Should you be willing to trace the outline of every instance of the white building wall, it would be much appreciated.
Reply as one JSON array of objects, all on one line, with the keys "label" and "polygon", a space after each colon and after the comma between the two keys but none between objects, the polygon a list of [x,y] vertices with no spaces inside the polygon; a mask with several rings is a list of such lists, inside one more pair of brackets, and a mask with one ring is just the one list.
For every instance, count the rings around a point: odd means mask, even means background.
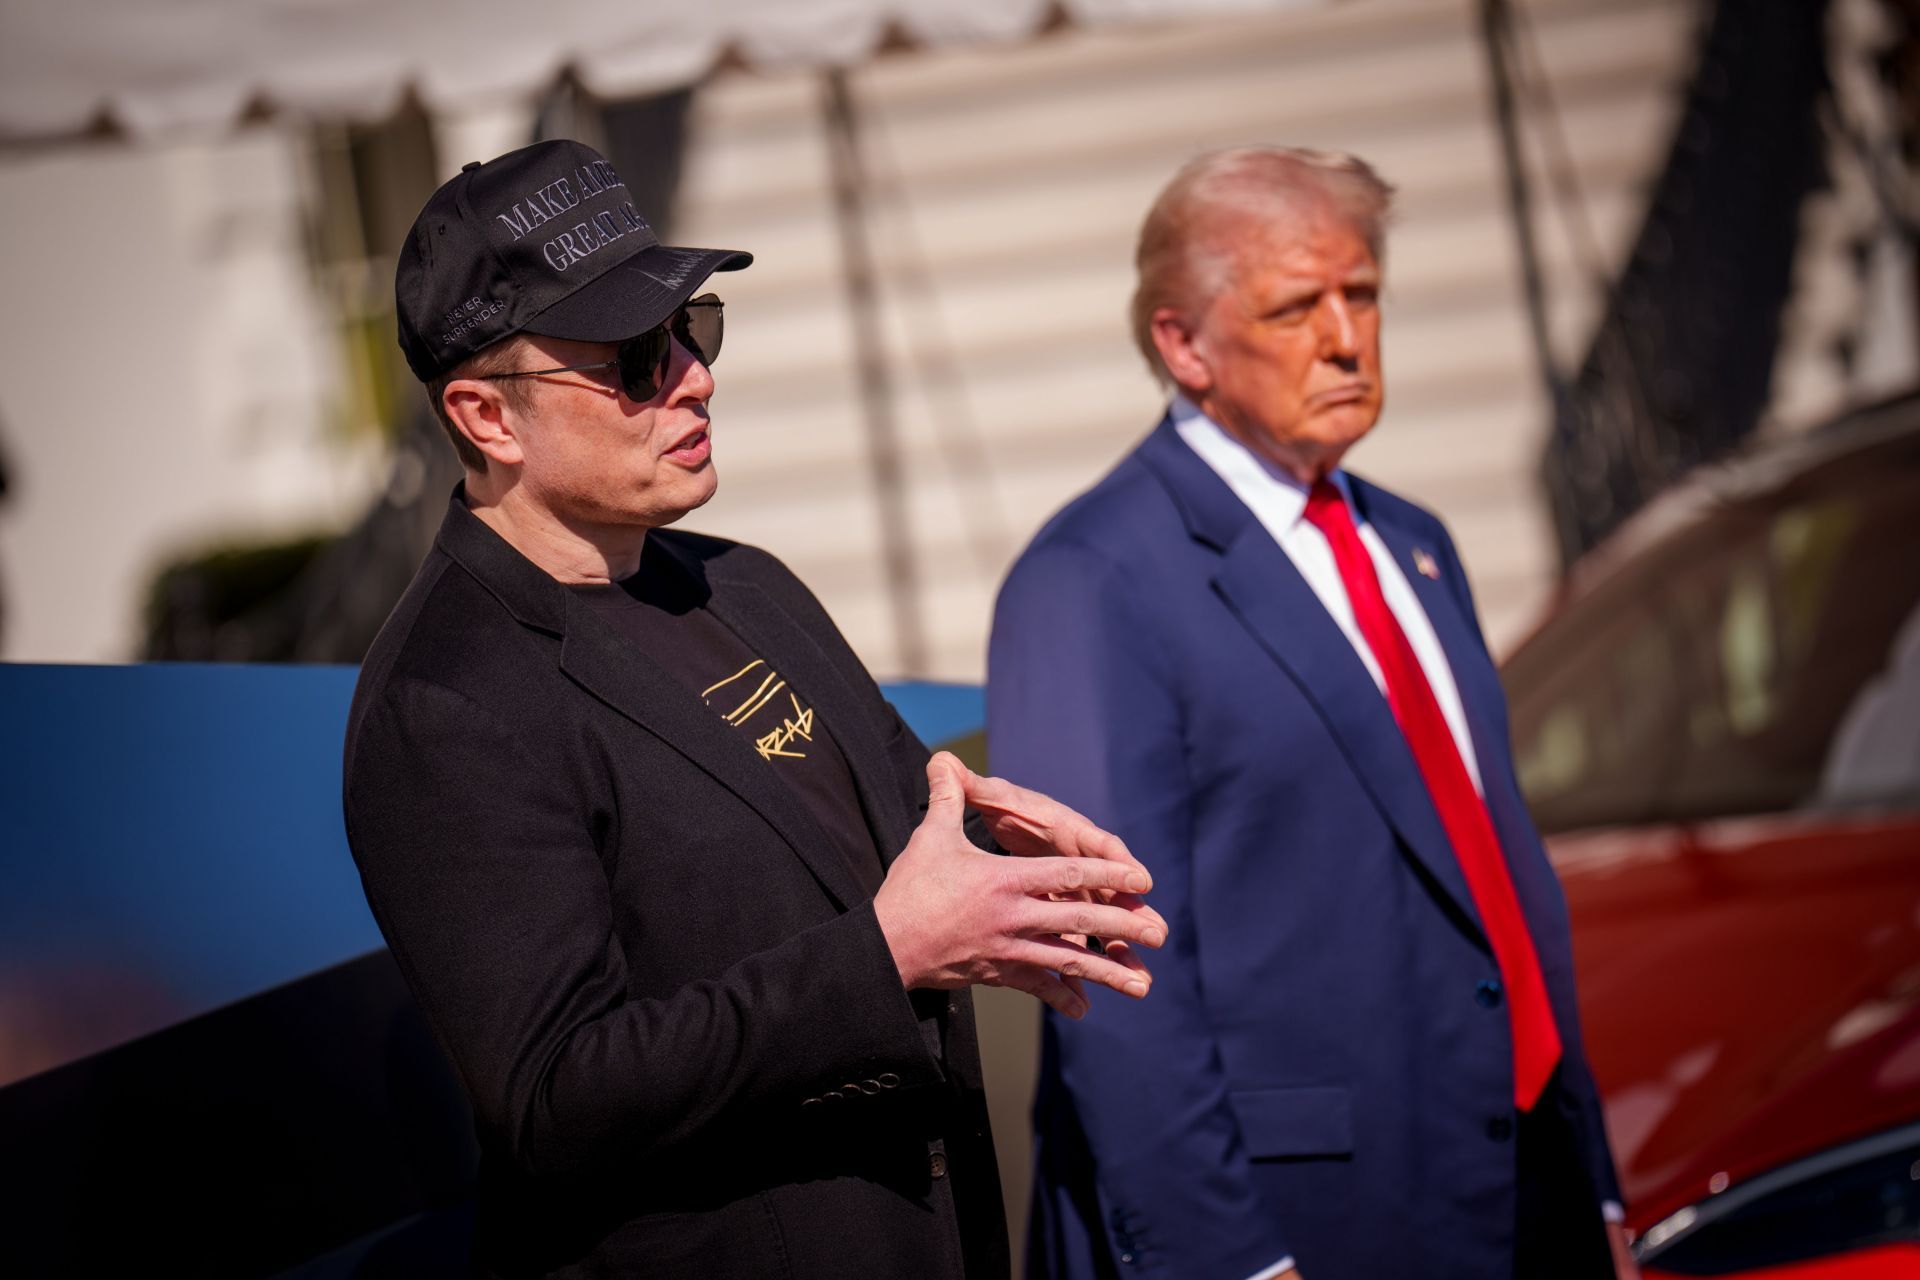
[{"label": "white building wall", "polygon": [[172,555],[231,537],[275,537],[339,525],[360,510],[377,470],[369,436],[356,443],[337,417],[332,336],[303,263],[298,135],[256,128],[215,141],[132,147],[109,142],[0,155],[0,272],[10,299],[0,330],[0,449],[6,453],[14,489],[0,511],[0,657],[17,661],[121,661],[136,653],[143,595],[155,567]]},{"label": "white building wall", "polygon": [[[1063,33],[1020,48],[883,59],[852,76],[867,117],[867,161],[882,199],[876,226],[930,653],[925,676],[979,680],[992,595],[1009,562],[1048,514],[1110,467],[1156,420],[1161,402],[1125,332],[1134,235],[1152,197],[1183,161],[1204,148],[1262,140],[1358,151],[1401,188],[1398,224],[1390,238],[1385,336],[1388,412],[1352,460],[1355,468],[1439,510],[1460,541],[1496,646],[1510,642],[1542,603],[1550,586],[1552,549],[1534,471],[1547,420],[1526,326],[1474,6],[1466,0],[1359,0],[1347,5],[1145,30]],[[720,283],[731,321],[714,412],[721,495],[689,525],[773,547],[815,587],[867,661],[886,674],[903,673],[884,588],[831,205],[817,81],[736,75],[702,90],[677,236],[688,242],[754,250],[756,266]],[[1623,254],[1663,152],[1692,54],[1694,0],[1531,0],[1528,4],[1606,265]],[[1562,352],[1578,357],[1598,298],[1550,219],[1546,238]]]},{"label": "white building wall", "polygon": [[[1202,148],[1264,140],[1353,149],[1372,160],[1402,191],[1387,270],[1387,413],[1354,467],[1438,509],[1461,542],[1496,649],[1515,640],[1550,592],[1552,552],[1534,472],[1547,421],[1526,327],[1472,0],[1353,0],[1320,8],[1160,27],[1056,33],[1022,46],[888,57],[853,73],[877,200],[875,236],[931,658],[919,675],[979,679],[992,595],[1008,563],[1049,512],[1099,477],[1155,420],[1160,402],[1124,331],[1133,236],[1150,198],[1180,163]],[[304,144],[291,124],[204,141],[0,152],[0,262],[13,304],[0,332],[0,433],[17,489],[0,513],[1,658],[114,661],[134,653],[140,597],[156,563],[216,539],[290,534],[349,521],[378,482],[372,437],[345,421],[331,320],[301,255]],[[699,92],[678,231],[683,241],[753,249],[757,265],[720,282],[732,320],[715,408],[721,496],[688,524],[774,547],[813,584],[876,671],[906,675],[891,625],[831,202],[818,77],[726,72]],[[1526,0],[1604,269],[1618,263],[1665,148],[1691,57],[1699,0]],[[1828,334],[1885,300],[1843,280],[1844,243],[1873,209],[1843,171],[1840,190],[1811,205],[1800,302],[1789,318],[1775,416],[1790,425],[1843,404],[1891,362],[1869,357],[1852,374],[1834,365]],[[1551,213],[1543,218],[1556,341],[1564,359],[1577,359],[1597,309],[1596,273]],[[450,156],[525,128],[518,109],[439,123]],[[1893,251],[1884,278],[1905,275]]]}]

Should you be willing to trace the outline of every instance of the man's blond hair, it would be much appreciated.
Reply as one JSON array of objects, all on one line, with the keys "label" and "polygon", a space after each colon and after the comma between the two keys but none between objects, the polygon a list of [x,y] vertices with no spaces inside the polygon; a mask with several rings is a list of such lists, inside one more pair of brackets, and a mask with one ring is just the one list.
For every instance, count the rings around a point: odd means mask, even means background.
[{"label": "man's blond hair", "polygon": [[1349,154],[1293,147],[1247,146],[1204,153],[1184,165],[1156,198],[1142,225],[1136,252],[1136,287],[1129,312],[1134,340],[1157,380],[1165,387],[1173,382],[1151,337],[1153,312],[1164,305],[1190,315],[1225,289],[1234,260],[1224,232],[1235,222],[1329,211],[1360,233],[1378,262],[1384,263],[1384,241],[1394,190],[1367,162]]}]

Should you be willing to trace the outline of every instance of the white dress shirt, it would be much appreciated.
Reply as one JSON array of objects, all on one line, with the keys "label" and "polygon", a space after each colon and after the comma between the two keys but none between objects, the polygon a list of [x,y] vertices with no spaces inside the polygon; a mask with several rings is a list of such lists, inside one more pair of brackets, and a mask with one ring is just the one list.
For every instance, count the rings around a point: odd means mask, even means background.
[{"label": "white dress shirt", "polygon": [[[1221,477],[1280,545],[1347,639],[1384,696],[1386,688],[1382,669],[1359,627],[1326,536],[1305,517],[1309,488],[1240,443],[1187,399],[1176,394],[1169,409],[1177,432],[1202,460]],[[1346,476],[1337,469],[1329,479],[1340,489],[1357,524],[1359,535],[1373,562],[1384,599],[1418,660],[1475,786],[1485,794],[1456,681],[1430,621],[1392,552],[1354,504]]]},{"label": "white dress shirt", "polygon": [[[1305,517],[1309,488],[1240,443],[1184,396],[1175,394],[1169,408],[1177,433],[1245,504],[1291,560],[1340,629],[1384,696],[1387,689],[1380,664],[1359,628],[1331,549],[1323,533]],[[1340,489],[1375,568],[1382,594],[1421,666],[1477,791],[1485,793],[1455,678],[1430,621],[1391,550],[1354,504],[1346,476],[1337,470],[1328,478]],[[1273,1280],[1295,1265],[1289,1255],[1246,1279]],[[1602,1215],[1610,1224],[1624,1221],[1622,1206],[1610,1201],[1602,1204]]]}]

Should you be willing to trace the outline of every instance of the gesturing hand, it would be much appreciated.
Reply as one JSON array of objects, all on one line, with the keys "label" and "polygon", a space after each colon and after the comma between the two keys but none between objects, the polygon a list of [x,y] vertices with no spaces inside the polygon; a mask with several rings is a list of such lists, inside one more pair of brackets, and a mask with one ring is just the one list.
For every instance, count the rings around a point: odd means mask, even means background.
[{"label": "gesturing hand", "polygon": [[[1128,948],[1104,956],[1069,938],[1088,935],[1158,947],[1165,940],[1166,922],[1134,896],[1151,888],[1151,878],[1120,841],[1058,803],[996,780],[975,778],[956,758],[942,751],[927,764],[931,798],[925,818],[892,866],[875,900],[876,914],[906,988],[954,988],[977,983],[1012,987],[1037,997],[1067,1016],[1078,1018],[1087,1010],[1080,980],[1095,981],[1134,997],[1145,996],[1152,978]],[[981,852],[966,839],[962,827],[964,806],[981,784],[994,784],[982,809],[1002,846],[1027,857],[1001,858]],[[1096,894],[1096,901],[1055,896]]]},{"label": "gesturing hand", "polygon": [[[1101,828],[1071,808],[1043,794],[1017,786],[1000,778],[975,775],[961,763],[966,803],[980,813],[990,833],[1003,850],[1019,856],[1075,856],[1100,858],[1139,865],[1121,838]],[[1062,900],[1098,901],[1131,909],[1143,905],[1134,893],[1083,889],[1054,896]],[[1097,944],[1106,956],[1128,966],[1140,968],[1125,940],[1107,937]],[[1083,934],[1070,934],[1068,940],[1085,946],[1089,939]],[[1084,996],[1079,980],[1069,977],[1066,983]]]}]

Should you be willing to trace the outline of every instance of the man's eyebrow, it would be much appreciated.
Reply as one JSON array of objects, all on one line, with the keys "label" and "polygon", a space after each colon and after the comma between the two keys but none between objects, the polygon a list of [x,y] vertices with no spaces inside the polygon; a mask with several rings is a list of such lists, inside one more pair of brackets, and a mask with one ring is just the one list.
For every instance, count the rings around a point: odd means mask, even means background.
[{"label": "man's eyebrow", "polygon": [[[1278,290],[1317,290],[1324,287],[1324,278],[1316,274],[1304,274],[1295,276],[1281,275],[1273,277],[1273,285]],[[1339,282],[1344,285],[1361,284],[1377,284],[1382,276],[1377,266],[1361,265],[1342,275]]]}]

